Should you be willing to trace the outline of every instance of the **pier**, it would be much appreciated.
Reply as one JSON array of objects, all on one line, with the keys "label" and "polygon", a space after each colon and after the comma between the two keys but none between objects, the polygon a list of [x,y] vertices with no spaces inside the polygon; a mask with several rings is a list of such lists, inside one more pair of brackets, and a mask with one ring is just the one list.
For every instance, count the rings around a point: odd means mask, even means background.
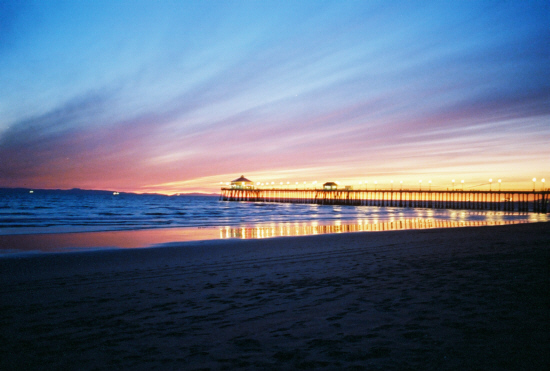
[{"label": "pier", "polygon": [[520,212],[549,213],[548,201],[550,192],[548,190],[542,191],[495,191],[427,190],[398,190],[382,189],[378,190],[302,189],[268,188],[270,189],[240,188],[221,188],[220,200],[225,201],[267,202],[290,203],[307,203],[325,205],[341,205],[366,206],[417,208],[452,209],[485,210]]}]

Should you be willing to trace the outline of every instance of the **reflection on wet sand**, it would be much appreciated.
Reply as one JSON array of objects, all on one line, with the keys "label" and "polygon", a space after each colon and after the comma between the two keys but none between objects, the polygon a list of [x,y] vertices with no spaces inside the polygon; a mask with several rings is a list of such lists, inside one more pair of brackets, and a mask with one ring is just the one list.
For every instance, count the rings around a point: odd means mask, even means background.
[{"label": "reflection on wet sand", "polygon": [[189,228],[169,228],[122,231],[86,232],[72,233],[54,233],[7,235],[0,235],[0,254],[6,255],[24,252],[56,252],[83,251],[95,249],[118,248],[139,248],[148,247],[159,244],[218,239],[219,237],[218,228],[187,227]]},{"label": "reflection on wet sand", "polygon": [[[444,221],[419,217],[421,218],[402,219],[381,222],[377,221],[359,220],[352,222],[335,221],[331,224],[320,224],[316,222],[286,223],[274,224],[267,226],[242,226],[171,228],[125,231],[38,234],[0,235],[0,255],[4,256],[26,252],[53,252],[84,251],[94,249],[117,248],[141,248],[164,244],[194,241],[235,238],[242,239],[257,239],[273,237],[315,235],[319,234],[416,229],[437,228],[448,228],[472,226],[488,226],[525,223],[529,220],[503,221],[505,220],[475,221],[458,220],[452,221]],[[529,221],[543,221],[539,219]]]},{"label": "reflection on wet sand", "polygon": [[387,231],[400,230],[442,228],[449,228],[475,226],[491,226],[524,223],[527,221],[505,221],[501,220],[483,221],[444,221],[431,219],[417,218],[412,219],[404,219],[392,221],[379,222],[359,221],[355,223],[346,223],[336,222],[332,224],[304,223],[284,223],[268,226],[242,227],[232,227],[228,226],[220,229],[220,239],[230,238],[251,239],[290,236],[299,236],[336,233]]}]

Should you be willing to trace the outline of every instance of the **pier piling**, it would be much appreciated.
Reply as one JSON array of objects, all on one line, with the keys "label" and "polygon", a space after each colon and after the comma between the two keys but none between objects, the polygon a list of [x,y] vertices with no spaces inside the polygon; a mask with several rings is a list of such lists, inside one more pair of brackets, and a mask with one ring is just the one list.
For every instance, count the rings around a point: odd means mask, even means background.
[{"label": "pier piling", "polygon": [[293,203],[312,203],[326,205],[341,205],[418,208],[453,209],[458,209],[529,212],[540,213],[549,213],[549,191],[464,191],[458,190],[448,191],[426,190],[339,190],[311,189],[249,189],[221,188],[220,200],[227,201],[268,202]]}]

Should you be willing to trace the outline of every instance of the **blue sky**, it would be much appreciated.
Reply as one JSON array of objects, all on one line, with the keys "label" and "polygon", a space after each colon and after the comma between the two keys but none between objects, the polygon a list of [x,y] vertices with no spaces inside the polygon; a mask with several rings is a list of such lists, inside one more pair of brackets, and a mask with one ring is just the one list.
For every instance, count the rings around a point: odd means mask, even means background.
[{"label": "blue sky", "polygon": [[437,187],[448,187],[452,178],[465,179],[470,187],[481,187],[491,178],[502,178],[508,187],[530,187],[531,177],[550,177],[550,45],[550,6],[545,1],[50,1],[0,1],[0,186],[47,188],[85,188],[167,192],[216,191],[220,181],[228,181],[243,174],[256,181],[339,181],[351,184],[370,179],[385,184],[392,180],[413,184],[429,177]]}]

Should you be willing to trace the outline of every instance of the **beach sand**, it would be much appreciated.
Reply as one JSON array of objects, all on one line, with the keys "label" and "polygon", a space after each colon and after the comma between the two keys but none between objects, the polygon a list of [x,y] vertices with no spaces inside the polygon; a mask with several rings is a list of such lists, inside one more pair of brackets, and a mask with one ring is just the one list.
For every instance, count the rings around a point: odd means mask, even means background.
[{"label": "beach sand", "polygon": [[109,369],[160,370],[252,369],[279,370],[311,369],[340,370],[550,370],[550,223],[537,223],[505,226],[341,234],[256,240],[201,241],[146,249],[115,250],[0,258],[0,370],[56,369],[101,370]]}]

